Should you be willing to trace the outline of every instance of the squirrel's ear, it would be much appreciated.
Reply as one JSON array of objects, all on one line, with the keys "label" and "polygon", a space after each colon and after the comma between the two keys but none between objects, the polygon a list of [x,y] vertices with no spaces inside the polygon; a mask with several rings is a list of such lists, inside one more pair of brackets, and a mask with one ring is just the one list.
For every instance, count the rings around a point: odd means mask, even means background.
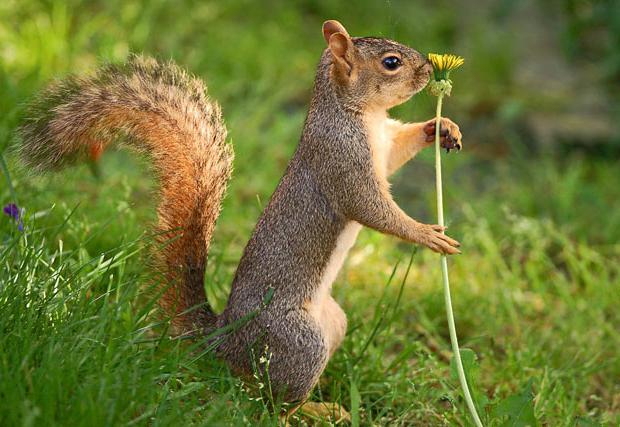
[{"label": "squirrel's ear", "polygon": [[328,20],[323,23],[322,29],[324,38],[327,44],[329,45],[330,39],[332,35],[336,33],[340,33],[344,35],[349,38],[350,37],[347,31],[343,25],[339,22],[335,20]]},{"label": "squirrel's ear", "polygon": [[323,26],[323,34],[325,39],[338,67],[342,69],[347,75],[351,75],[352,65],[353,43],[346,29],[337,21],[330,20],[325,22]]}]

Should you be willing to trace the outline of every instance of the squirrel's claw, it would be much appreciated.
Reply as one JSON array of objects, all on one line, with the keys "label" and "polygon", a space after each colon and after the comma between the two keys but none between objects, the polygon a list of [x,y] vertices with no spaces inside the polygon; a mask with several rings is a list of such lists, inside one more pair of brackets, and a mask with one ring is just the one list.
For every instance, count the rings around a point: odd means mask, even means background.
[{"label": "squirrel's claw", "polygon": [[[440,146],[445,149],[448,153],[452,150],[455,149],[459,151],[462,149],[462,135],[458,126],[452,120],[445,118],[441,118],[440,141]],[[434,119],[433,119],[425,123],[423,130],[425,137],[425,141],[429,143],[435,141],[436,124]]]},{"label": "squirrel's claw", "polygon": [[446,227],[437,225],[426,225],[426,237],[420,242],[435,252],[447,255],[450,254],[460,254],[461,252],[458,248],[460,247],[460,243],[454,239],[444,234]]},{"label": "squirrel's claw", "polygon": [[450,150],[456,150],[460,151],[462,144],[460,140],[460,131],[457,135],[452,134],[448,134],[445,138],[441,138],[440,143],[443,149],[444,147],[449,154]]}]

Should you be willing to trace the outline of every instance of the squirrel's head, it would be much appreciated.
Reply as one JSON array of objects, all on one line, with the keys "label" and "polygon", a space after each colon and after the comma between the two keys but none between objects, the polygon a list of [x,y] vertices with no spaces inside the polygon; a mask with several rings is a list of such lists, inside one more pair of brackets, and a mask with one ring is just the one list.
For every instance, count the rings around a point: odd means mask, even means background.
[{"label": "squirrel's head", "polygon": [[357,108],[388,109],[406,101],[425,87],[429,81],[432,70],[430,62],[420,53],[409,47],[388,39],[369,37],[350,37],[343,25],[333,19],[323,23],[323,35],[331,55],[330,78],[337,87],[338,95],[344,98],[344,102]]}]

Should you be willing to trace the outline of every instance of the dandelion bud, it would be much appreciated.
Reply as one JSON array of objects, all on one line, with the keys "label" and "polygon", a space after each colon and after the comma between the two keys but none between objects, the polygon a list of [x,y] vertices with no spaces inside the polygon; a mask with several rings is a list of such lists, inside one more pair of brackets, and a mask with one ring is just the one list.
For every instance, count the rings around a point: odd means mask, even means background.
[{"label": "dandelion bud", "polygon": [[452,83],[450,79],[446,80],[442,79],[443,80],[433,80],[429,83],[428,88],[430,93],[434,96],[450,96],[452,87]]}]

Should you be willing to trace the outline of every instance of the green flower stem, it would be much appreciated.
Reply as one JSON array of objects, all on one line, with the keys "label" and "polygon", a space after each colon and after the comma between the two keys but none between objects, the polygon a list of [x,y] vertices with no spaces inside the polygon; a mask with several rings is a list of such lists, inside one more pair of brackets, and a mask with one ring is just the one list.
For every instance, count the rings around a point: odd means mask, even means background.
[{"label": "green flower stem", "polygon": [[[481,421],[477,413],[467,382],[460,354],[451,299],[448,273],[447,256],[442,254],[440,258],[444,292],[446,310],[450,337],[459,379],[467,406],[477,427],[482,427]],[[444,93],[439,93],[436,110],[435,156],[437,205],[438,223],[440,226],[444,226],[443,200],[442,184],[441,161],[440,133],[441,115],[442,105]]]}]

